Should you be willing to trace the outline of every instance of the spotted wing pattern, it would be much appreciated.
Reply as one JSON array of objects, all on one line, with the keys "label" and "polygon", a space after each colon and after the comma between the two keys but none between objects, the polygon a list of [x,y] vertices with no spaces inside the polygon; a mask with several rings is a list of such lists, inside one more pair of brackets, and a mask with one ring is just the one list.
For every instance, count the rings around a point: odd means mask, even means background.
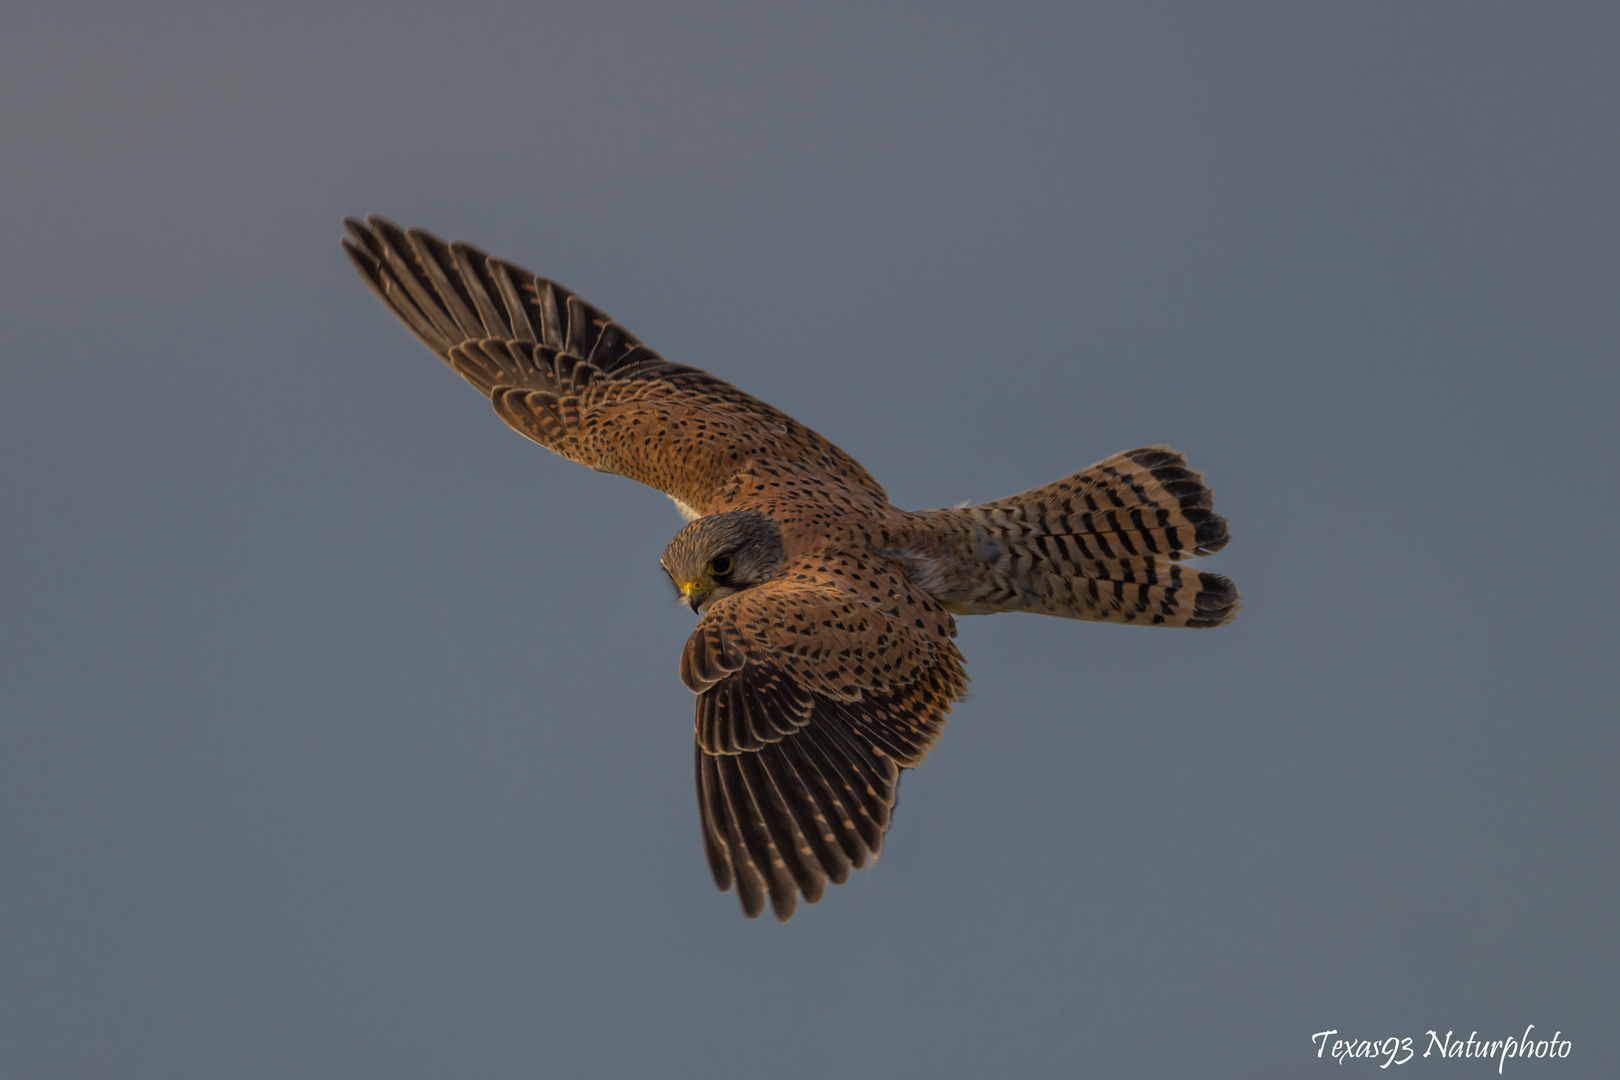
[{"label": "spotted wing pattern", "polygon": [[648,484],[700,514],[748,503],[750,471],[767,462],[774,478],[790,477],[832,488],[865,504],[886,504],[884,489],[851,456],[783,413],[699,369],[668,362],[602,312],[559,285],[462,242],[448,244],[420,229],[405,230],[375,215],[364,222],[348,218],[344,246],[367,285],[419,340],[483,393],[510,427],[567,458]]},{"label": "spotted wing pattern", "polygon": [[801,895],[812,904],[821,898],[827,880],[840,884],[880,851],[895,803],[900,768],[919,765],[941,732],[945,715],[965,691],[967,676],[954,643],[954,620],[892,561],[841,553],[823,553],[800,562],[768,583],[718,600],[695,629],[682,655],[680,674],[697,699],[695,760],[703,845],[716,883],[723,891],[735,885],[747,916],[760,915],[768,899],[778,920],[787,921]]},{"label": "spotted wing pattern", "polygon": [[900,770],[921,763],[968,685],[951,615],[1018,610],[1100,621],[1195,627],[1219,626],[1234,617],[1239,596],[1227,578],[1188,569],[1182,560],[1218,551],[1229,538],[1201,476],[1165,446],[1127,451],[1046,487],[978,506],[905,514],[888,505],[883,488],[849,455],[776,409],[699,369],[668,362],[599,310],[562,286],[471,247],[373,217],[347,221],[346,249],[366,283],[418,339],[488,398],[506,424],[564,457],[646,483],[674,497],[689,517],[752,505],[784,530],[787,568],[769,580],[715,600],[696,627],[681,656],[681,678],[696,695],[695,762],[703,848],[720,889],[735,888],[749,918],[770,907],[785,922],[801,897],[810,903],[880,852],[894,807]]}]

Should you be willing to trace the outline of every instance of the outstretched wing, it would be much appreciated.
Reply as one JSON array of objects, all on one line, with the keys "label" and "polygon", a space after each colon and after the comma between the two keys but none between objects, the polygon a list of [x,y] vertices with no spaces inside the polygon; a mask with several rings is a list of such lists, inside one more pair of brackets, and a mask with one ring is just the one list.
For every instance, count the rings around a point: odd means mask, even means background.
[{"label": "outstretched wing", "polygon": [[667,362],[604,313],[557,284],[461,242],[447,244],[419,228],[406,230],[374,215],[363,222],[346,218],[344,247],[369,287],[419,340],[489,398],[502,419],[519,432],[564,457],[656,487],[700,515],[747,503],[753,492],[786,479],[879,503],[887,502],[883,488],[848,454],[781,412],[699,369]]},{"label": "outstretched wing", "polygon": [[962,699],[967,682],[951,616],[907,578],[898,563],[825,552],[801,562],[765,584],[722,598],[703,617],[683,651],[680,674],[697,695],[695,762],[703,845],[716,883],[724,891],[734,886],[750,919],[762,913],[767,897],[780,921],[789,919],[801,893],[810,904],[820,900],[828,879],[839,885],[880,851],[895,803],[900,768],[919,765],[939,735],[952,704]]}]

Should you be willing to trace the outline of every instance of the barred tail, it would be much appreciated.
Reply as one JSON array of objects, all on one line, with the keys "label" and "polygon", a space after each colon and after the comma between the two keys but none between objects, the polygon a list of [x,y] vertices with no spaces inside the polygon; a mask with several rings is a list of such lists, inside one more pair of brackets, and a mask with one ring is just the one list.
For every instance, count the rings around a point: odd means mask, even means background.
[{"label": "barred tail", "polygon": [[1201,628],[1230,623],[1239,607],[1239,593],[1227,578],[1181,566],[1181,560],[1219,551],[1230,540],[1225,519],[1213,512],[1211,492],[1181,454],[1158,446],[1122,452],[1060,481],[995,502],[925,514],[946,540],[945,549],[920,564],[914,577],[950,611],[960,614],[1023,611],[1096,621]]}]

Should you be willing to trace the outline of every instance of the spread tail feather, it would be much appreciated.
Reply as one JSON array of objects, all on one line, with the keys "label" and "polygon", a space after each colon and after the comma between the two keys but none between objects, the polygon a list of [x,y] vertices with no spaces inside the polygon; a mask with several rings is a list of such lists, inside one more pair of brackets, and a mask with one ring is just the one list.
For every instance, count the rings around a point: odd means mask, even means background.
[{"label": "spread tail feather", "polygon": [[1123,452],[1055,483],[990,503],[925,513],[946,542],[931,557],[920,560],[914,578],[949,610],[958,614],[1022,611],[1095,621],[1196,628],[1217,627],[1233,620],[1241,602],[1236,589],[1227,578],[1182,566],[1181,560],[1219,551],[1230,540],[1226,520],[1212,510],[1212,495],[1201,474],[1186,467],[1185,456],[1161,445]]}]

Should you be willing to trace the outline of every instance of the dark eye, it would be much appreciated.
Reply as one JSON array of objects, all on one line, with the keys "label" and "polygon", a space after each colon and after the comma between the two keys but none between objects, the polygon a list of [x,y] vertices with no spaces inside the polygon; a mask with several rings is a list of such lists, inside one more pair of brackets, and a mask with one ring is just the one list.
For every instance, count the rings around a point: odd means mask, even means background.
[{"label": "dark eye", "polygon": [[709,573],[716,577],[723,576],[730,573],[733,567],[733,559],[729,556],[723,555],[714,559],[709,566]]}]

